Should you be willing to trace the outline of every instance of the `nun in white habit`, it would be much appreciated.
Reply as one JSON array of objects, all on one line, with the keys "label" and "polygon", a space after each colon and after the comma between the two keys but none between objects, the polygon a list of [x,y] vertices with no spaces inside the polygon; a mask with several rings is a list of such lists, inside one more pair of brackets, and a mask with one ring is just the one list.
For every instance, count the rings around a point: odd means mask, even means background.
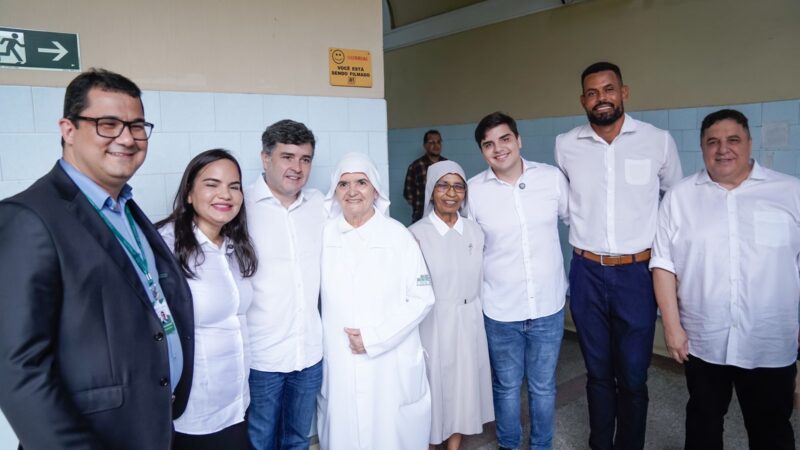
[{"label": "nun in white habit", "polygon": [[345,449],[422,450],[427,448],[431,422],[431,402],[422,347],[418,327],[435,302],[429,275],[417,243],[403,225],[385,215],[389,204],[373,162],[363,153],[346,154],[333,171],[331,187],[325,199],[332,218],[324,228],[321,279],[323,338],[323,382],[318,403],[318,430],[321,449],[340,450]]},{"label": "nun in white habit", "polygon": [[428,356],[428,374],[432,397],[432,425],[430,439],[431,446],[447,441],[446,450],[459,450],[462,435],[477,434],[483,432],[483,424],[494,420],[491,377],[487,340],[484,328],[482,308],[479,296],[482,282],[482,252],[484,244],[484,235],[479,225],[466,217],[468,192],[465,173],[457,163],[449,160],[435,163],[428,168],[426,184],[424,217],[409,228],[418,241],[430,272],[436,300],[433,310],[420,325],[421,340]]}]

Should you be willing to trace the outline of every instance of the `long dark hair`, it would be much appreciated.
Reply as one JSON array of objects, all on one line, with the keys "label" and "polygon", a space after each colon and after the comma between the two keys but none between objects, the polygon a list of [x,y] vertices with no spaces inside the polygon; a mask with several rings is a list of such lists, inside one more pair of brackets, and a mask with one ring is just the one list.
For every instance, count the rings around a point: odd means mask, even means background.
[{"label": "long dark hair", "polygon": [[[194,224],[195,212],[188,199],[198,173],[209,164],[222,159],[231,161],[236,167],[241,181],[241,169],[235,157],[226,150],[222,149],[212,149],[200,153],[191,160],[185,170],[173,203],[173,212],[165,219],[155,224],[159,228],[174,222],[175,245],[173,250],[186,277],[195,279],[196,275],[190,262],[195,260],[195,264],[202,264],[205,256],[195,236],[193,228]],[[245,206],[243,202],[239,213],[228,223],[221,228],[221,235],[230,239],[236,259],[243,277],[250,277],[255,273],[258,264],[255,250],[248,234]]]}]

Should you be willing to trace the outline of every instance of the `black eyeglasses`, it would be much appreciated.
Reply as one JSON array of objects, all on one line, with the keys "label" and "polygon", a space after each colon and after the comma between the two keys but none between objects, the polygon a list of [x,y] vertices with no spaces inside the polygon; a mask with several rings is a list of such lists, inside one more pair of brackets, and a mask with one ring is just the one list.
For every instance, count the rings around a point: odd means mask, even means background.
[{"label": "black eyeglasses", "polygon": [[99,136],[113,139],[119,137],[122,133],[127,126],[134,140],[143,141],[148,140],[154,127],[152,123],[141,121],[136,121],[130,122],[111,117],[106,117],[94,118],[75,115],[74,119],[94,122],[96,127],[96,131]]}]

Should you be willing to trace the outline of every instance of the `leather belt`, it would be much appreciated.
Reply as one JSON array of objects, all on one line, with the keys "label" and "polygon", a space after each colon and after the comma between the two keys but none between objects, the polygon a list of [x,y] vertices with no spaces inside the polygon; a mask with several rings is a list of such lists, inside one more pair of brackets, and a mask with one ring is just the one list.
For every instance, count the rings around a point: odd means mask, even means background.
[{"label": "leather belt", "polygon": [[582,249],[574,248],[574,252],[578,255],[604,266],[615,266],[626,265],[639,262],[644,262],[649,260],[651,256],[651,249],[647,249],[639,253],[626,255],[599,255]]}]

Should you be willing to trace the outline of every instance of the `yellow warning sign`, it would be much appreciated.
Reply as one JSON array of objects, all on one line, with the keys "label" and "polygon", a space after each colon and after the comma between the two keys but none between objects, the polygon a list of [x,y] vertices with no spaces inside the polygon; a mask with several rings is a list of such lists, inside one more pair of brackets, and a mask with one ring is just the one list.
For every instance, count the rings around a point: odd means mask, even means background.
[{"label": "yellow warning sign", "polygon": [[329,69],[330,85],[335,86],[360,87],[372,87],[372,79],[371,56],[369,51],[348,49],[333,48],[329,48]]}]

